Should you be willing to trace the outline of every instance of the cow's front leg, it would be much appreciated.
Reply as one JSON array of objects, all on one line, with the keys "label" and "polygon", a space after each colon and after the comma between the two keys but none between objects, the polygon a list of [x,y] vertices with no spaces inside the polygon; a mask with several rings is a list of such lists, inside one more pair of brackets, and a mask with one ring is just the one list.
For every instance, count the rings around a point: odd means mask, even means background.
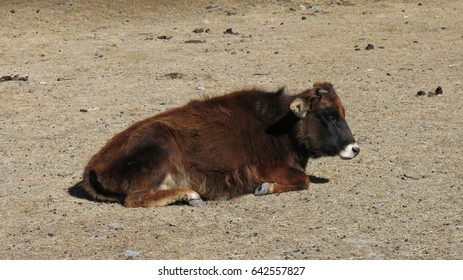
[{"label": "cow's front leg", "polygon": [[255,195],[264,195],[274,193],[279,193],[291,191],[296,191],[305,190],[309,188],[310,182],[309,176],[303,172],[299,170],[289,167],[273,167],[265,170],[262,179],[263,183],[255,190]]}]

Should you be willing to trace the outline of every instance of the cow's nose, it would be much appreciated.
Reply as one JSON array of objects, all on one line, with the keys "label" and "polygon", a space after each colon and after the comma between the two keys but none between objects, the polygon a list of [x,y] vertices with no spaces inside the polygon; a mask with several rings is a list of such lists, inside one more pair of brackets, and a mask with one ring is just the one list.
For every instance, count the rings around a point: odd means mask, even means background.
[{"label": "cow's nose", "polygon": [[357,144],[357,146],[353,146],[352,149],[352,150],[355,155],[355,156],[359,154],[360,152],[360,148]]},{"label": "cow's nose", "polygon": [[348,145],[341,151],[340,150],[339,156],[344,159],[351,159],[358,155],[360,151],[360,148],[358,144],[357,143],[353,143]]}]

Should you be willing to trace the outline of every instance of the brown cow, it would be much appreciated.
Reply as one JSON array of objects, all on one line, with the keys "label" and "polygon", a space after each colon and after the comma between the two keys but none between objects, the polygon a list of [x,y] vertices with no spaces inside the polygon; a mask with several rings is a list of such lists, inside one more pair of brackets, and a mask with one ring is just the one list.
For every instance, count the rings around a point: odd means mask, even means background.
[{"label": "brown cow", "polygon": [[203,199],[227,199],[250,193],[260,195],[309,189],[310,180],[304,171],[309,158],[338,155],[346,160],[356,156],[360,150],[345,120],[345,113],[341,100],[330,83],[315,83],[313,87],[297,95],[287,95],[282,88],[276,92],[267,92],[256,90],[238,91],[222,96],[192,101],[186,105],[166,111],[147,119],[135,123],[124,131],[114,136],[89,162],[84,172],[82,186],[96,200],[108,202],[119,202],[128,207],[145,207],[162,206],[183,200],[194,206],[204,206]]}]

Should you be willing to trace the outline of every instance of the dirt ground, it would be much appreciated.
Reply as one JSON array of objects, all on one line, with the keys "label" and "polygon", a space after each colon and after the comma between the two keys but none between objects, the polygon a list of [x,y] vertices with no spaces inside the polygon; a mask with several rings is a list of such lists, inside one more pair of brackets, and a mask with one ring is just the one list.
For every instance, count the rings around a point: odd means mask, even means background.
[{"label": "dirt ground", "polygon": [[[4,2],[0,7],[0,154],[0,259],[404,259],[463,259],[463,110],[463,32],[463,2],[459,0],[369,1],[340,0],[300,1],[234,1],[224,0],[192,1],[141,1],[18,0]],[[114,134],[136,121],[204,95],[216,95],[253,86],[272,90],[285,85],[290,93],[299,93],[317,81],[329,81],[337,85],[347,111],[347,120],[363,151],[352,161],[328,158],[310,161],[306,172],[315,178],[310,190],[260,197],[249,195],[230,201],[209,201],[203,209],[180,205],[149,209],[129,209],[117,204],[104,204],[83,199],[74,186],[80,179],[87,161]],[[435,91],[439,85],[443,93],[436,96]]]}]

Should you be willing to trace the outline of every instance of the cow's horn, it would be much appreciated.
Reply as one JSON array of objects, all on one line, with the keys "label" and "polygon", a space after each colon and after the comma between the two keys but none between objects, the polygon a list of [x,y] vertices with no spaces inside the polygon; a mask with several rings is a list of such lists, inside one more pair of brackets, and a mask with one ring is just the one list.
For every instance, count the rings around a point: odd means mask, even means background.
[{"label": "cow's horn", "polygon": [[316,95],[320,97],[328,93],[328,91],[323,89],[317,89],[316,91]]}]

